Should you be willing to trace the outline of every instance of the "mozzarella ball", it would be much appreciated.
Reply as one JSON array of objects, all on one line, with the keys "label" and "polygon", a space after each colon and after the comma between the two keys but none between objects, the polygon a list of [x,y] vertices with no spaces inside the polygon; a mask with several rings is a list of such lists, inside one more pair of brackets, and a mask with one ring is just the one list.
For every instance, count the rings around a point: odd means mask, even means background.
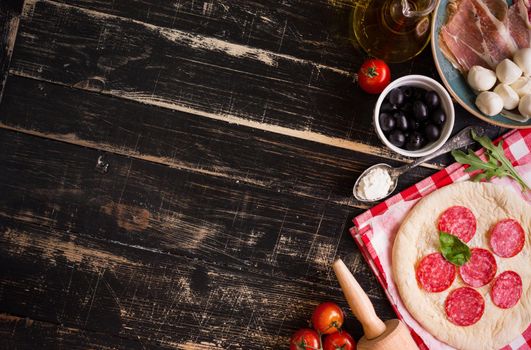
[{"label": "mozzarella ball", "polygon": [[489,116],[494,116],[498,114],[502,111],[503,107],[503,101],[501,97],[497,94],[489,91],[485,91],[480,93],[477,97],[475,102],[480,111],[485,114]]},{"label": "mozzarella ball", "polygon": [[520,100],[518,107],[520,114],[526,117],[531,118],[531,94],[528,94],[523,96]]},{"label": "mozzarella ball", "polygon": [[485,91],[489,90],[493,87],[496,82],[496,75],[494,71],[485,68],[481,66],[476,65],[471,68],[468,73],[467,78],[468,83],[474,90],[481,91]]},{"label": "mozzarella ball", "polygon": [[503,107],[508,110],[511,110],[517,107],[519,102],[519,97],[518,95],[509,85],[505,84],[498,84],[494,90],[495,93],[499,95],[502,99],[503,103]]},{"label": "mozzarella ball", "polygon": [[523,72],[525,76],[530,77],[531,75],[531,48],[524,48],[517,51],[516,52],[513,57],[514,61],[519,67]]},{"label": "mozzarella ball", "polygon": [[517,80],[518,78],[522,76],[522,71],[517,64],[510,60],[506,58],[497,65],[496,70],[496,75],[500,82],[506,84],[511,84]]},{"label": "mozzarella ball", "polygon": [[531,80],[527,77],[519,77],[514,83],[510,84],[511,88],[521,97],[524,95],[529,94],[531,93]]}]

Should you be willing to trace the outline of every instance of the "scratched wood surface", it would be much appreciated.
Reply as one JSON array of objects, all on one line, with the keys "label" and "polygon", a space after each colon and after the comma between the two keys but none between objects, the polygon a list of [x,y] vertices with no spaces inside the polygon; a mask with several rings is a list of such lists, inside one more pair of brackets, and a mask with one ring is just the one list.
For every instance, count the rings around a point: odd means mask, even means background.
[{"label": "scratched wood surface", "polygon": [[[306,325],[312,310],[321,301],[334,300],[347,309],[329,264],[340,255],[356,275],[383,319],[394,318],[393,310],[348,233],[352,218],[368,208],[350,195],[356,177],[368,166],[382,161],[398,166],[407,160],[386,149],[373,133],[370,118],[376,97],[363,94],[353,81],[355,70],[366,57],[349,38],[348,22],[353,3],[346,1],[318,0],[311,1],[221,0],[215,1],[95,0],[10,0],[0,3],[0,348],[129,349],[286,349],[291,332]],[[428,50],[410,62],[391,66],[395,77],[415,72],[438,78]],[[398,191],[417,182],[451,161],[444,156],[401,177]],[[458,107],[455,131],[469,124],[482,124]],[[361,326],[350,316],[345,327],[359,339]],[[491,137],[502,131],[490,127]]]}]

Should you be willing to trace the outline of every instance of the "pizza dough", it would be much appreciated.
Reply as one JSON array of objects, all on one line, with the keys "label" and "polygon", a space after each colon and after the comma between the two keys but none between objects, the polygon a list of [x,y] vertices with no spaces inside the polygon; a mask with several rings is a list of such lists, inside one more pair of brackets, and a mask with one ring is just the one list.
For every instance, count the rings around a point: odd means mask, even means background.
[{"label": "pizza dough", "polygon": [[[418,202],[405,219],[396,235],[392,255],[393,277],[403,302],[411,314],[423,327],[440,340],[458,349],[498,349],[508,344],[528,327],[531,321],[531,240],[528,236],[531,231],[531,206],[509,188],[485,183],[463,182],[447,186],[434,192]],[[505,258],[494,254],[496,265],[496,277],[491,281],[490,258],[478,259],[480,265],[487,267],[477,275],[468,276],[482,281],[489,280],[485,285],[478,287],[467,285],[459,274],[443,292],[430,293],[423,289],[417,280],[416,271],[421,260],[430,254],[439,252],[438,226],[441,215],[449,208],[454,206],[468,208],[475,218],[475,231],[467,244],[471,248],[480,248],[492,252],[490,236],[493,229],[502,220],[511,219],[520,224],[524,233],[523,243],[519,233],[508,235],[509,241],[508,247],[499,245],[504,253],[510,255],[523,244],[522,250],[512,257]],[[470,214],[463,219],[471,225]],[[515,302],[515,306],[508,308],[501,308]],[[449,321],[448,311],[454,322]],[[510,270],[517,274],[504,273]],[[463,327],[456,324],[471,324]],[[494,305],[494,299],[501,307]],[[467,231],[466,238],[472,235]],[[478,313],[482,313],[477,321]]]}]

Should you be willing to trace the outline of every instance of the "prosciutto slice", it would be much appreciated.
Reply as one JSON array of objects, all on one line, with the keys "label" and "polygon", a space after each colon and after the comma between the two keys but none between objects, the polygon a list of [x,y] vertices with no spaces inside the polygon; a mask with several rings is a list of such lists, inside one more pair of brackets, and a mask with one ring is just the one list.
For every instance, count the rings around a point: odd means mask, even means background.
[{"label": "prosciutto slice", "polygon": [[454,66],[465,74],[472,66],[477,65],[494,69],[497,64],[504,59],[512,56],[517,49],[530,46],[531,38],[531,30],[530,19],[531,11],[530,0],[514,0],[514,4],[508,8],[506,0],[451,0],[448,6],[448,19],[446,24],[442,26],[439,35],[439,41],[441,50]]},{"label": "prosciutto slice", "polygon": [[509,8],[508,15],[505,23],[508,28],[511,35],[514,39],[519,48],[530,47],[531,45],[531,25],[530,21],[531,15],[531,5],[530,0],[516,0],[513,5]]}]

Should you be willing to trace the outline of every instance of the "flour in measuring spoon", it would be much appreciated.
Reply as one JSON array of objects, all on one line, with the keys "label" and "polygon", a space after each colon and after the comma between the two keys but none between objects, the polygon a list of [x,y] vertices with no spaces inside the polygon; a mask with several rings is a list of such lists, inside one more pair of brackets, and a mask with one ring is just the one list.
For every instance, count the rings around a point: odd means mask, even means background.
[{"label": "flour in measuring spoon", "polygon": [[381,168],[376,167],[367,173],[360,181],[357,190],[358,195],[363,198],[369,200],[373,200],[381,198],[387,195],[391,186],[394,184],[388,172]]}]

